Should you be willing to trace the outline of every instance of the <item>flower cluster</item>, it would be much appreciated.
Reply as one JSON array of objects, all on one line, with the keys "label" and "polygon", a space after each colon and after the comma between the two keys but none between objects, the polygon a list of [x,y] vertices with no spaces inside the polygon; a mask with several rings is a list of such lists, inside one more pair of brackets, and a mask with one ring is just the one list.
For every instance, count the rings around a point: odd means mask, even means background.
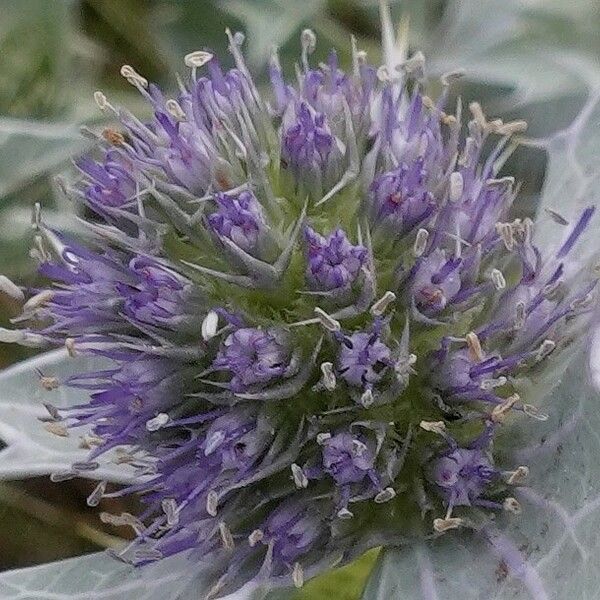
[{"label": "flower cluster", "polygon": [[578,264],[573,252],[594,211],[588,208],[572,226],[557,217],[564,239],[554,249],[535,246],[533,220],[510,215],[517,191],[513,178],[499,175],[510,136],[524,129],[524,122],[489,121],[475,103],[464,136],[460,103],[451,115],[447,77],[437,103],[424,94],[417,69],[375,69],[355,47],[352,72],[342,72],[334,52],[325,64],[310,66],[316,36],[305,30],[297,85],[287,84],[275,54],[270,63],[272,94],[263,97],[252,80],[241,53],[243,35],[229,35],[235,68],[225,72],[211,52],[197,51],[184,58],[190,70],[175,98],[167,97],[128,65],[121,72],[152,106],[153,117],[144,123],[97,92],[95,101],[120,124],[98,136],[98,156],[77,162],[83,177],[68,193],[93,212],[86,244],[76,244],[47,228],[38,212],[35,252],[49,287],[28,291],[17,329],[0,331],[1,339],[40,347],[66,344],[69,351],[102,357],[105,367],[60,382],[44,376],[45,387],[74,386],[89,392],[89,401],[62,411],[49,406],[51,430],[83,430],[90,461],[73,465],[73,473],[97,468],[101,460],[117,460],[133,468],[133,482],[119,490],[101,482],[88,500],[94,506],[103,498],[139,493],[144,507],[140,515],[102,515],[108,523],[132,526],[137,537],[118,556],[138,566],[186,550],[218,568],[209,594],[227,593],[250,581],[298,586],[330,565],[344,563],[365,549],[425,530],[439,532],[468,525],[471,507],[519,512],[510,491],[527,473],[527,466],[498,465],[493,443],[507,419],[545,416],[524,397],[523,381],[542,372],[585,323],[596,289],[594,274]]}]

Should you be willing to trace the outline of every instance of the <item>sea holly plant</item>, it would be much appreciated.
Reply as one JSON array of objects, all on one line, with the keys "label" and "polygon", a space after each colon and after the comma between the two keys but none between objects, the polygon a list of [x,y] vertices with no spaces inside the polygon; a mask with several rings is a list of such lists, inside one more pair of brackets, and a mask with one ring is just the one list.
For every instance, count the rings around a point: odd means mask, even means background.
[{"label": "sea holly plant", "polygon": [[[51,360],[34,375],[46,396],[43,426],[48,436],[80,439],[80,456],[68,465],[56,459],[53,480],[82,476],[100,480],[87,501],[96,507],[103,499],[137,495],[142,503],[138,514],[99,514],[104,523],[132,529],[133,540],[100,560],[89,590],[117,594],[138,584],[139,598],[160,592],[164,597],[220,597],[241,589],[300,588],[311,578],[380,546],[403,547],[423,571],[421,590],[424,598],[436,598],[435,577],[422,548],[489,543],[503,568],[498,577],[516,579],[537,600],[552,597],[517,541],[503,534],[535,507],[551,504],[576,538],[575,519],[534,488],[538,449],[511,453],[511,445],[541,430],[562,439],[566,425],[547,432],[554,419],[544,398],[555,386],[594,323],[598,272],[595,255],[584,244],[596,218],[593,199],[568,216],[549,206],[543,218],[553,223],[554,235],[537,240],[538,222],[512,211],[519,185],[501,169],[526,123],[488,118],[478,103],[451,102],[451,87],[460,72],[444,74],[436,99],[424,94],[424,56],[409,56],[394,41],[385,5],[383,9],[385,64],[376,65],[353,43],[351,71],[342,72],[334,50],[325,64],[312,64],[316,35],[305,29],[296,79],[287,79],[274,52],[269,65],[270,92],[258,92],[243,57],[243,34],[226,32],[235,67],[227,71],[209,49],[190,53],[176,94],[167,95],[126,64],[120,72],[151,105],[154,117],[145,123],[97,91],[95,100],[118,124],[98,134],[96,153],[77,161],[81,179],[63,190],[88,213],[86,241],[76,241],[47,225],[39,206],[33,214],[34,250],[47,285],[25,290],[3,276],[0,289],[23,305],[12,329],[0,332],[1,340],[38,348],[63,348],[81,368],[68,375]],[[390,554],[384,554],[366,593],[388,598],[403,591],[397,585],[387,589]],[[9,593],[19,593],[19,574],[0,580]],[[79,390],[77,402],[52,402],[66,390]],[[124,470],[113,477],[115,462]]]}]

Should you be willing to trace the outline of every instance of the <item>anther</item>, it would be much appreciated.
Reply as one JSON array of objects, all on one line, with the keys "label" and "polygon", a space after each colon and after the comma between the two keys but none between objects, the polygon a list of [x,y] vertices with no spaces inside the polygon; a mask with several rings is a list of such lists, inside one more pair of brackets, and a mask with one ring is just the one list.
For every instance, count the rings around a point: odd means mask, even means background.
[{"label": "anther", "polygon": [[492,411],[491,416],[492,421],[499,423],[503,422],[506,415],[512,408],[520,399],[520,397],[518,394],[514,394],[509,397],[505,399],[502,403],[496,405]]},{"label": "anther", "polygon": [[131,84],[137,87],[140,86],[144,88],[148,88],[148,81],[138,73],[134,68],[129,65],[123,65],[120,70],[120,74]]},{"label": "anther", "polygon": [[487,127],[487,121],[480,104],[477,102],[471,102],[469,105],[469,109],[471,112],[477,125],[484,131]]},{"label": "anther", "polygon": [[218,328],[218,315],[215,311],[211,310],[207,314],[203,320],[201,328],[201,332],[203,340],[207,341],[211,339],[216,335]]},{"label": "anther", "polygon": [[321,325],[326,329],[331,332],[335,332],[340,331],[341,327],[340,323],[332,317],[319,307],[315,307],[314,312]]},{"label": "anther", "polygon": [[180,105],[177,101],[173,99],[166,100],[165,106],[168,112],[179,121],[183,121],[187,119],[187,115],[186,114]]},{"label": "anther", "polygon": [[72,358],[75,357],[76,353],[75,348],[75,340],[72,338],[66,338],[65,341],[65,347],[67,350],[68,355]]},{"label": "anther", "polygon": [[57,436],[62,437],[68,437],[69,433],[67,427],[61,423],[57,422],[45,422],[44,425],[44,429],[50,433]]},{"label": "anther", "polygon": [[301,43],[303,50],[309,54],[311,54],[315,51],[317,43],[317,39],[316,35],[313,30],[307,28],[302,31],[301,36]]},{"label": "anther", "polygon": [[442,421],[428,421],[422,420],[419,425],[423,430],[441,435],[444,435],[446,432],[446,424]]},{"label": "anther", "polygon": [[371,389],[367,388],[362,394],[360,398],[360,403],[364,408],[368,408],[372,405],[374,401],[374,397]]},{"label": "anther", "polygon": [[165,413],[160,413],[152,418],[146,421],[146,429],[150,432],[154,432],[165,426],[169,421],[169,415]]},{"label": "anther", "polygon": [[551,340],[544,340],[538,349],[536,356],[536,362],[539,362],[543,360],[553,352],[556,347],[556,343]]},{"label": "anther", "polygon": [[224,522],[219,522],[219,530],[223,546],[227,550],[234,550],[235,546],[232,534],[230,530]]},{"label": "anther", "polygon": [[300,563],[296,562],[293,567],[292,574],[292,580],[296,588],[301,588],[304,583],[304,576],[303,569]]},{"label": "anther", "polygon": [[516,329],[520,329],[524,326],[526,314],[525,316],[525,303],[519,300],[515,306],[515,323],[514,325]]},{"label": "anther", "polygon": [[453,172],[450,176],[450,181],[449,198],[451,202],[457,202],[462,197],[464,190],[464,181],[461,172]]},{"label": "anther", "polygon": [[331,439],[332,435],[328,432],[322,432],[318,434],[317,434],[316,438],[317,444],[321,445],[325,444],[327,440]]},{"label": "anther", "polygon": [[204,51],[195,51],[188,54],[184,57],[184,62],[187,67],[192,68],[199,68],[211,61],[215,57],[212,53]]},{"label": "anther", "polygon": [[336,378],[335,374],[333,370],[333,364],[330,362],[325,362],[321,364],[321,371],[322,375],[321,380],[324,388],[329,391],[333,391],[336,386]]},{"label": "anther", "polygon": [[344,507],[337,511],[337,517],[343,520],[348,520],[354,517],[354,515],[348,508]]},{"label": "anther", "polygon": [[521,514],[521,506],[519,502],[515,498],[511,497],[507,497],[503,503],[503,508],[504,510],[513,514]]},{"label": "anther", "polygon": [[52,391],[58,388],[60,384],[58,377],[41,375],[40,376],[39,380],[41,387],[47,391]]},{"label": "anther", "polygon": [[307,488],[308,484],[308,479],[305,474],[301,467],[295,463],[291,464],[291,469],[295,485],[298,489],[302,489]]},{"label": "anther", "polygon": [[359,457],[363,456],[365,452],[366,452],[368,448],[367,447],[364,443],[357,439],[353,439],[355,440],[352,440],[352,449],[354,456]]},{"label": "anther", "polygon": [[504,386],[507,382],[507,378],[501,375],[500,377],[482,380],[480,384],[480,389],[485,390],[489,390],[500,387]]},{"label": "anther", "polygon": [[372,305],[370,311],[373,316],[381,316],[385,311],[390,304],[396,300],[396,295],[390,291],[386,291],[383,296]]},{"label": "anther", "polygon": [[125,144],[125,138],[123,134],[117,130],[113,128],[105,128],[102,132],[102,136],[106,141],[115,146],[121,146]]},{"label": "anther", "polygon": [[248,540],[250,547],[254,547],[257,543],[261,542],[264,538],[264,533],[261,529],[256,529],[248,536]]},{"label": "anther", "polygon": [[507,483],[511,485],[516,485],[523,482],[529,475],[529,468],[526,466],[519,466],[516,470],[510,473],[507,478]]},{"label": "anther", "polygon": [[533,405],[529,404],[523,404],[523,410],[526,415],[536,419],[540,421],[545,421],[550,417],[546,414]]},{"label": "anther", "polygon": [[65,471],[67,472],[51,473],[50,476],[50,480],[54,483],[58,483],[66,481],[71,480],[77,477],[77,473]]},{"label": "anther", "polygon": [[24,301],[25,296],[20,288],[15,284],[7,277],[3,275],[0,275],[0,291],[8,296],[12,299],[20,302]]},{"label": "anther", "polygon": [[470,358],[474,361],[481,362],[484,358],[484,356],[480,341],[478,337],[474,332],[471,332],[466,335],[466,341],[469,352]]},{"label": "anther", "polygon": [[161,506],[164,513],[167,518],[167,524],[170,526],[176,525],[179,520],[179,513],[177,503],[175,499],[171,498],[166,498],[161,501]]},{"label": "anther", "polygon": [[453,517],[455,518],[444,518],[446,519],[438,518],[434,519],[433,524],[434,531],[439,533],[443,533],[449,530],[457,529],[461,527],[464,523],[464,519]]},{"label": "anther", "polygon": [[107,485],[107,481],[101,481],[94,489],[87,499],[87,505],[91,507],[96,507],[99,503],[106,490]]},{"label": "anther", "polygon": [[497,269],[492,269],[491,274],[491,279],[494,285],[497,290],[501,290],[506,288],[506,281],[501,271]]},{"label": "anther", "polygon": [[213,517],[217,515],[218,503],[218,497],[217,493],[213,490],[208,492],[206,500],[206,510],[209,515]]},{"label": "anther", "polygon": [[81,471],[93,471],[98,469],[100,465],[97,461],[78,461],[80,462],[75,462],[71,465],[74,471],[78,472]]},{"label": "anther", "polygon": [[51,301],[54,296],[54,291],[50,290],[45,290],[31,297],[23,306],[23,312],[25,313],[30,312],[46,304]]},{"label": "anther", "polygon": [[467,72],[463,69],[458,69],[442,74],[440,78],[442,85],[447,86],[462,78]]},{"label": "anther", "polygon": [[374,499],[375,503],[380,504],[385,503],[393,499],[397,495],[394,489],[390,487],[387,487],[377,494]]},{"label": "anther", "polygon": [[416,258],[422,256],[426,248],[427,243],[429,235],[429,232],[425,229],[420,228],[417,232],[413,248],[413,253]]},{"label": "anther", "polygon": [[111,106],[106,97],[104,93],[100,91],[95,91],[93,95],[94,100],[101,111],[104,111],[112,107]]},{"label": "anther", "polygon": [[580,298],[572,301],[569,306],[571,310],[577,310],[581,309],[586,308],[590,305],[594,298],[594,296],[591,292]]}]

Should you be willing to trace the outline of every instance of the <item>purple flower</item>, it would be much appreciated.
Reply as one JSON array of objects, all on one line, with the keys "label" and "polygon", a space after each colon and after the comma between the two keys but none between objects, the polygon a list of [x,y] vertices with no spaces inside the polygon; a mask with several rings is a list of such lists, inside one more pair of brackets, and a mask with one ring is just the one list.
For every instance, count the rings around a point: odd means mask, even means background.
[{"label": "purple flower", "polygon": [[374,448],[361,436],[356,436],[349,433],[339,433],[323,442],[323,470],[329,475],[340,485],[362,482],[373,469],[375,462],[376,454]]},{"label": "purple flower", "polygon": [[216,195],[215,200],[218,207],[216,211],[208,215],[208,222],[213,231],[219,236],[226,237],[243,250],[251,254],[255,252],[267,228],[261,207],[253,193],[248,191],[243,191],[236,195],[221,193]]},{"label": "purple flower", "polygon": [[256,386],[262,387],[279,378],[286,376],[290,371],[290,350],[288,336],[282,331],[277,329],[239,328],[225,339],[217,356],[213,363],[213,369],[231,373],[230,389],[235,392],[242,392]]},{"label": "purple flower", "polygon": [[358,387],[370,387],[382,379],[387,368],[393,365],[391,351],[379,338],[376,333],[358,332],[344,338],[341,344],[338,359],[338,368],[341,375],[350,385]]},{"label": "purple flower", "polygon": [[305,237],[307,244],[307,279],[313,288],[323,291],[327,291],[351,286],[357,278],[361,269],[367,260],[367,250],[362,246],[354,246],[350,243],[343,230],[338,228],[326,238],[320,235],[311,228],[305,227]]}]

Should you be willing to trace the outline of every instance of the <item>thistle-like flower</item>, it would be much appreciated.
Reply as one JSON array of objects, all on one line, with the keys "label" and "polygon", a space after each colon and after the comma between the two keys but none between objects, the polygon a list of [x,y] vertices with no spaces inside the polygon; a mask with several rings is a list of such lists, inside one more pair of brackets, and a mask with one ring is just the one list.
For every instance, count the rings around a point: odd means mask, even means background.
[{"label": "thistle-like flower", "polygon": [[488,120],[476,103],[464,136],[460,102],[451,114],[447,77],[437,102],[424,95],[416,59],[393,71],[368,65],[365,53],[354,49],[352,72],[341,71],[334,52],[326,64],[310,66],[316,36],[305,30],[297,84],[287,83],[275,54],[270,62],[271,93],[259,93],[243,60],[241,33],[228,36],[236,67],[225,73],[211,52],[197,51],[184,58],[189,71],[175,97],[167,97],[128,65],[121,72],[150,104],[155,116],[144,123],[97,92],[95,101],[120,124],[98,136],[97,156],[77,162],[83,177],[68,193],[93,212],[86,243],[75,244],[47,227],[37,211],[35,252],[49,287],[29,291],[17,329],[1,332],[2,339],[40,347],[66,344],[70,352],[103,356],[111,366],[57,383],[89,391],[89,400],[67,410],[50,409],[50,417],[68,428],[91,427],[89,462],[73,464],[73,471],[96,468],[111,448],[136,471],[132,485],[117,490],[101,482],[88,500],[94,506],[103,498],[138,493],[145,507],[139,517],[105,517],[105,521],[133,526],[137,538],[117,555],[137,566],[186,551],[217,566],[210,593],[217,596],[249,582],[294,585],[375,545],[462,527],[496,511],[519,512],[510,490],[528,473],[525,465],[501,465],[493,442],[508,419],[545,418],[528,399],[526,381],[546,369],[551,355],[563,351],[589,314],[597,280],[574,257],[574,249],[595,211],[587,208],[554,249],[535,247],[533,220],[510,216],[517,189],[512,178],[499,175],[509,138],[525,124]]}]

